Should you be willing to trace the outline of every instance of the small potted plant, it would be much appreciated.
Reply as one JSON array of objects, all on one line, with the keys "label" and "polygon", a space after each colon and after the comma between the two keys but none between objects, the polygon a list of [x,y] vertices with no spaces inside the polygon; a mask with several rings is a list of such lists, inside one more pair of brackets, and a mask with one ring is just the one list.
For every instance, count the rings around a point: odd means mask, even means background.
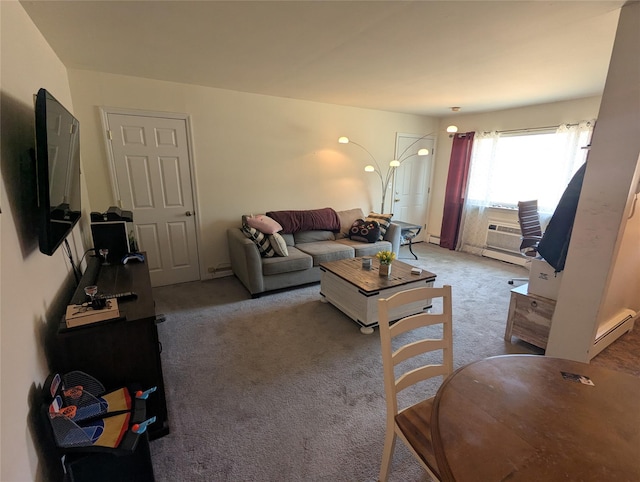
[{"label": "small potted plant", "polygon": [[387,277],[391,275],[391,265],[396,256],[394,252],[390,251],[381,251],[376,254],[376,256],[380,262],[380,266],[379,271],[380,276],[385,276]]}]

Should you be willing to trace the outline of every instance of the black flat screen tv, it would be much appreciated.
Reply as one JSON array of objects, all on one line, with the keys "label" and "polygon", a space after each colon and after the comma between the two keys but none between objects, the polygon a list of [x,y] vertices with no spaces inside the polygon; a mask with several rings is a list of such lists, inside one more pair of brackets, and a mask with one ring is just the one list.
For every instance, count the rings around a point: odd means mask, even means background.
[{"label": "black flat screen tv", "polygon": [[79,150],[79,121],[45,89],[40,89],[36,95],[35,106],[35,126],[36,144],[35,153],[36,163],[39,245],[41,253],[51,256],[70,233],[81,217],[80,159]]}]

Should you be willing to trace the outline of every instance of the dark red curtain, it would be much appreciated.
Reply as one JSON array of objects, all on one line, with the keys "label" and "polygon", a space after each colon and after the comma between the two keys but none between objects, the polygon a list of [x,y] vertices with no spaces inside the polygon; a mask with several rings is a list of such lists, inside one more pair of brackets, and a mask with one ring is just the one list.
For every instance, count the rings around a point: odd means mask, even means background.
[{"label": "dark red curtain", "polygon": [[475,132],[468,132],[466,133],[459,133],[454,135],[445,195],[445,199],[440,239],[440,246],[453,250],[456,248],[459,232],[461,216],[463,207],[471,156],[472,145]]}]

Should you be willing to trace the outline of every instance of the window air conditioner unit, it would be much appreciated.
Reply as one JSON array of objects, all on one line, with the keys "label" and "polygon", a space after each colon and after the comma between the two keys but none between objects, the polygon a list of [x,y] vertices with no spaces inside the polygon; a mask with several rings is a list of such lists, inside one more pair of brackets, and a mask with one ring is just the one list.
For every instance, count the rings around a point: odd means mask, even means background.
[{"label": "window air conditioner unit", "polygon": [[486,248],[492,250],[496,250],[518,255],[520,255],[521,235],[521,231],[519,226],[501,222],[493,222],[489,221],[486,234]]}]

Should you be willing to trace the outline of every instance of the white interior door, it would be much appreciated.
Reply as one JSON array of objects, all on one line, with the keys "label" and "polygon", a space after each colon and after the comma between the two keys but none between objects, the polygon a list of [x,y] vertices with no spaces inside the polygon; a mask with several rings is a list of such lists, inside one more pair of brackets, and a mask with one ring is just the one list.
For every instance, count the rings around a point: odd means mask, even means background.
[{"label": "white interior door", "polygon": [[158,117],[151,115],[137,115],[105,111],[105,117],[111,153],[116,196],[122,208],[133,212],[134,232],[141,251],[146,251],[152,286],[160,286],[196,280],[200,279],[192,182],[190,152],[188,141],[186,118]]},{"label": "white interior door", "polygon": [[[425,226],[427,221],[430,184],[434,152],[434,139],[428,137],[421,140],[419,135],[397,134],[396,147],[396,159],[407,149],[404,156],[406,160],[396,169],[394,182],[392,204],[394,219]],[[420,148],[427,148],[429,152],[428,156],[418,156],[406,157],[418,152]],[[427,236],[424,228],[415,240],[424,240]]]}]

